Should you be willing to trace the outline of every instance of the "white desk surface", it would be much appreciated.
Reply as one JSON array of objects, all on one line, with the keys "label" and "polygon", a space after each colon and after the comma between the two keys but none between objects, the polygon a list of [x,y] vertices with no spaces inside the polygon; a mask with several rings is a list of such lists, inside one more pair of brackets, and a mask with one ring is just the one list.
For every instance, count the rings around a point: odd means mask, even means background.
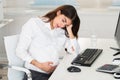
[{"label": "white desk surface", "polygon": [[[106,73],[98,72],[96,70],[97,68],[104,64],[111,64],[113,59],[116,57],[120,57],[120,55],[116,56],[113,56],[114,52],[115,53],[117,52],[109,48],[112,47],[117,47],[116,41],[113,39],[97,39],[97,43],[96,47],[99,48],[103,49],[103,52],[101,54],[92,65],[91,67],[79,66],[80,69],[81,67],[81,72],[77,73],[71,73],[67,71],[67,69],[70,65],[71,67],[71,62],[75,56],[75,55],[66,54],[63,59],[60,63],[57,68],[49,79],[50,80],[117,80],[112,76],[114,75]],[[90,48],[91,44],[91,40],[88,38],[79,38],[78,41],[81,47],[81,50],[88,48]]]}]

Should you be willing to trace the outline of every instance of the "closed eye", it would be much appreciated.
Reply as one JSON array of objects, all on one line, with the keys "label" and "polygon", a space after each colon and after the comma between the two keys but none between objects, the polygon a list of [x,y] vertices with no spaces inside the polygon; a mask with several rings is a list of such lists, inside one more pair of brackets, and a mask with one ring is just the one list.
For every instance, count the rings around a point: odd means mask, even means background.
[{"label": "closed eye", "polygon": [[65,23],[65,21],[66,20],[62,19],[62,22]]}]

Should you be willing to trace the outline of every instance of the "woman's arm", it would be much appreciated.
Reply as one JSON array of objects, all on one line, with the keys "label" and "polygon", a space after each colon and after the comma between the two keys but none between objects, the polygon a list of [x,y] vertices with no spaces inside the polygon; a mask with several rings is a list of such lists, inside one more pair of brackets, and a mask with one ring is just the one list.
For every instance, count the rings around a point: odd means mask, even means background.
[{"label": "woman's arm", "polygon": [[68,33],[70,39],[74,39],[75,37],[73,34],[72,29],[72,25],[66,27],[68,32]]},{"label": "woman's arm", "polygon": [[33,31],[32,30],[31,26],[33,26],[33,19],[31,19],[27,21],[28,22],[24,24],[22,28],[22,30],[19,37],[18,43],[16,49],[16,55],[23,60],[30,63],[33,59],[31,55],[27,52],[32,40]]},{"label": "woman's arm", "polygon": [[53,62],[49,62],[51,61],[47,62],[41,63],[36,60],[32,60],[31,63],[32,64],[37,67],[48,73],[50,73],[54,71],[57,66],[52,66],[53,64]]},{"label": "woman's arm", "polygon": [[28,51],[30,45],[34,36],[34,31],[33,31],[35,28],[34,21],[35,20],[31,19],[24,25],[23,24],[22,30],[20,34],[19,39],[16,50],[16,55],[22,59],[23,60],[37,67],[38,68],[43,70],[44,71],[49,72],[47,73],[53,72],[53,71],[56,67],[57,66],[52,66],[53,63],[51,62],[46,62],[42,63],[37,61],[37,60],[32,57]]},{"label": "woman's arm", "polygon": [[72,29],[72,25],[66,27],[68,32],[69,38],[67,41],[66,45],[67,49],[68,52],[73,53],[77,53],[78,55],[80,48],[80,47],[76,38],[73,34]]}]

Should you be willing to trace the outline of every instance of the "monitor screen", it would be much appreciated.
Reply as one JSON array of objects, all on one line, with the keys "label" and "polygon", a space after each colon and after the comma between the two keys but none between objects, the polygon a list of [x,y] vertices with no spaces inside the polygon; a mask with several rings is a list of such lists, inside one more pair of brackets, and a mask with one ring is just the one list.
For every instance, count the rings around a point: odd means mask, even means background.
[{"label": "monitor screen", "polygon": [[118,20],[115,33],[115,38],[120,49],[120,15],[119,13]]}]

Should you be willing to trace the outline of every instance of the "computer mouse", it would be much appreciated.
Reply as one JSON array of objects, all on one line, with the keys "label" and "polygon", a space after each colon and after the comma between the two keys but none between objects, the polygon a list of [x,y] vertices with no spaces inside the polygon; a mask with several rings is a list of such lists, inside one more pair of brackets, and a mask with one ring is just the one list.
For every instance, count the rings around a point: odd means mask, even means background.
[{"label": "computer mouse", "polygon": [[75,66],[71,66],[66,69],[70,72],[81,72],[81,69]]}]

